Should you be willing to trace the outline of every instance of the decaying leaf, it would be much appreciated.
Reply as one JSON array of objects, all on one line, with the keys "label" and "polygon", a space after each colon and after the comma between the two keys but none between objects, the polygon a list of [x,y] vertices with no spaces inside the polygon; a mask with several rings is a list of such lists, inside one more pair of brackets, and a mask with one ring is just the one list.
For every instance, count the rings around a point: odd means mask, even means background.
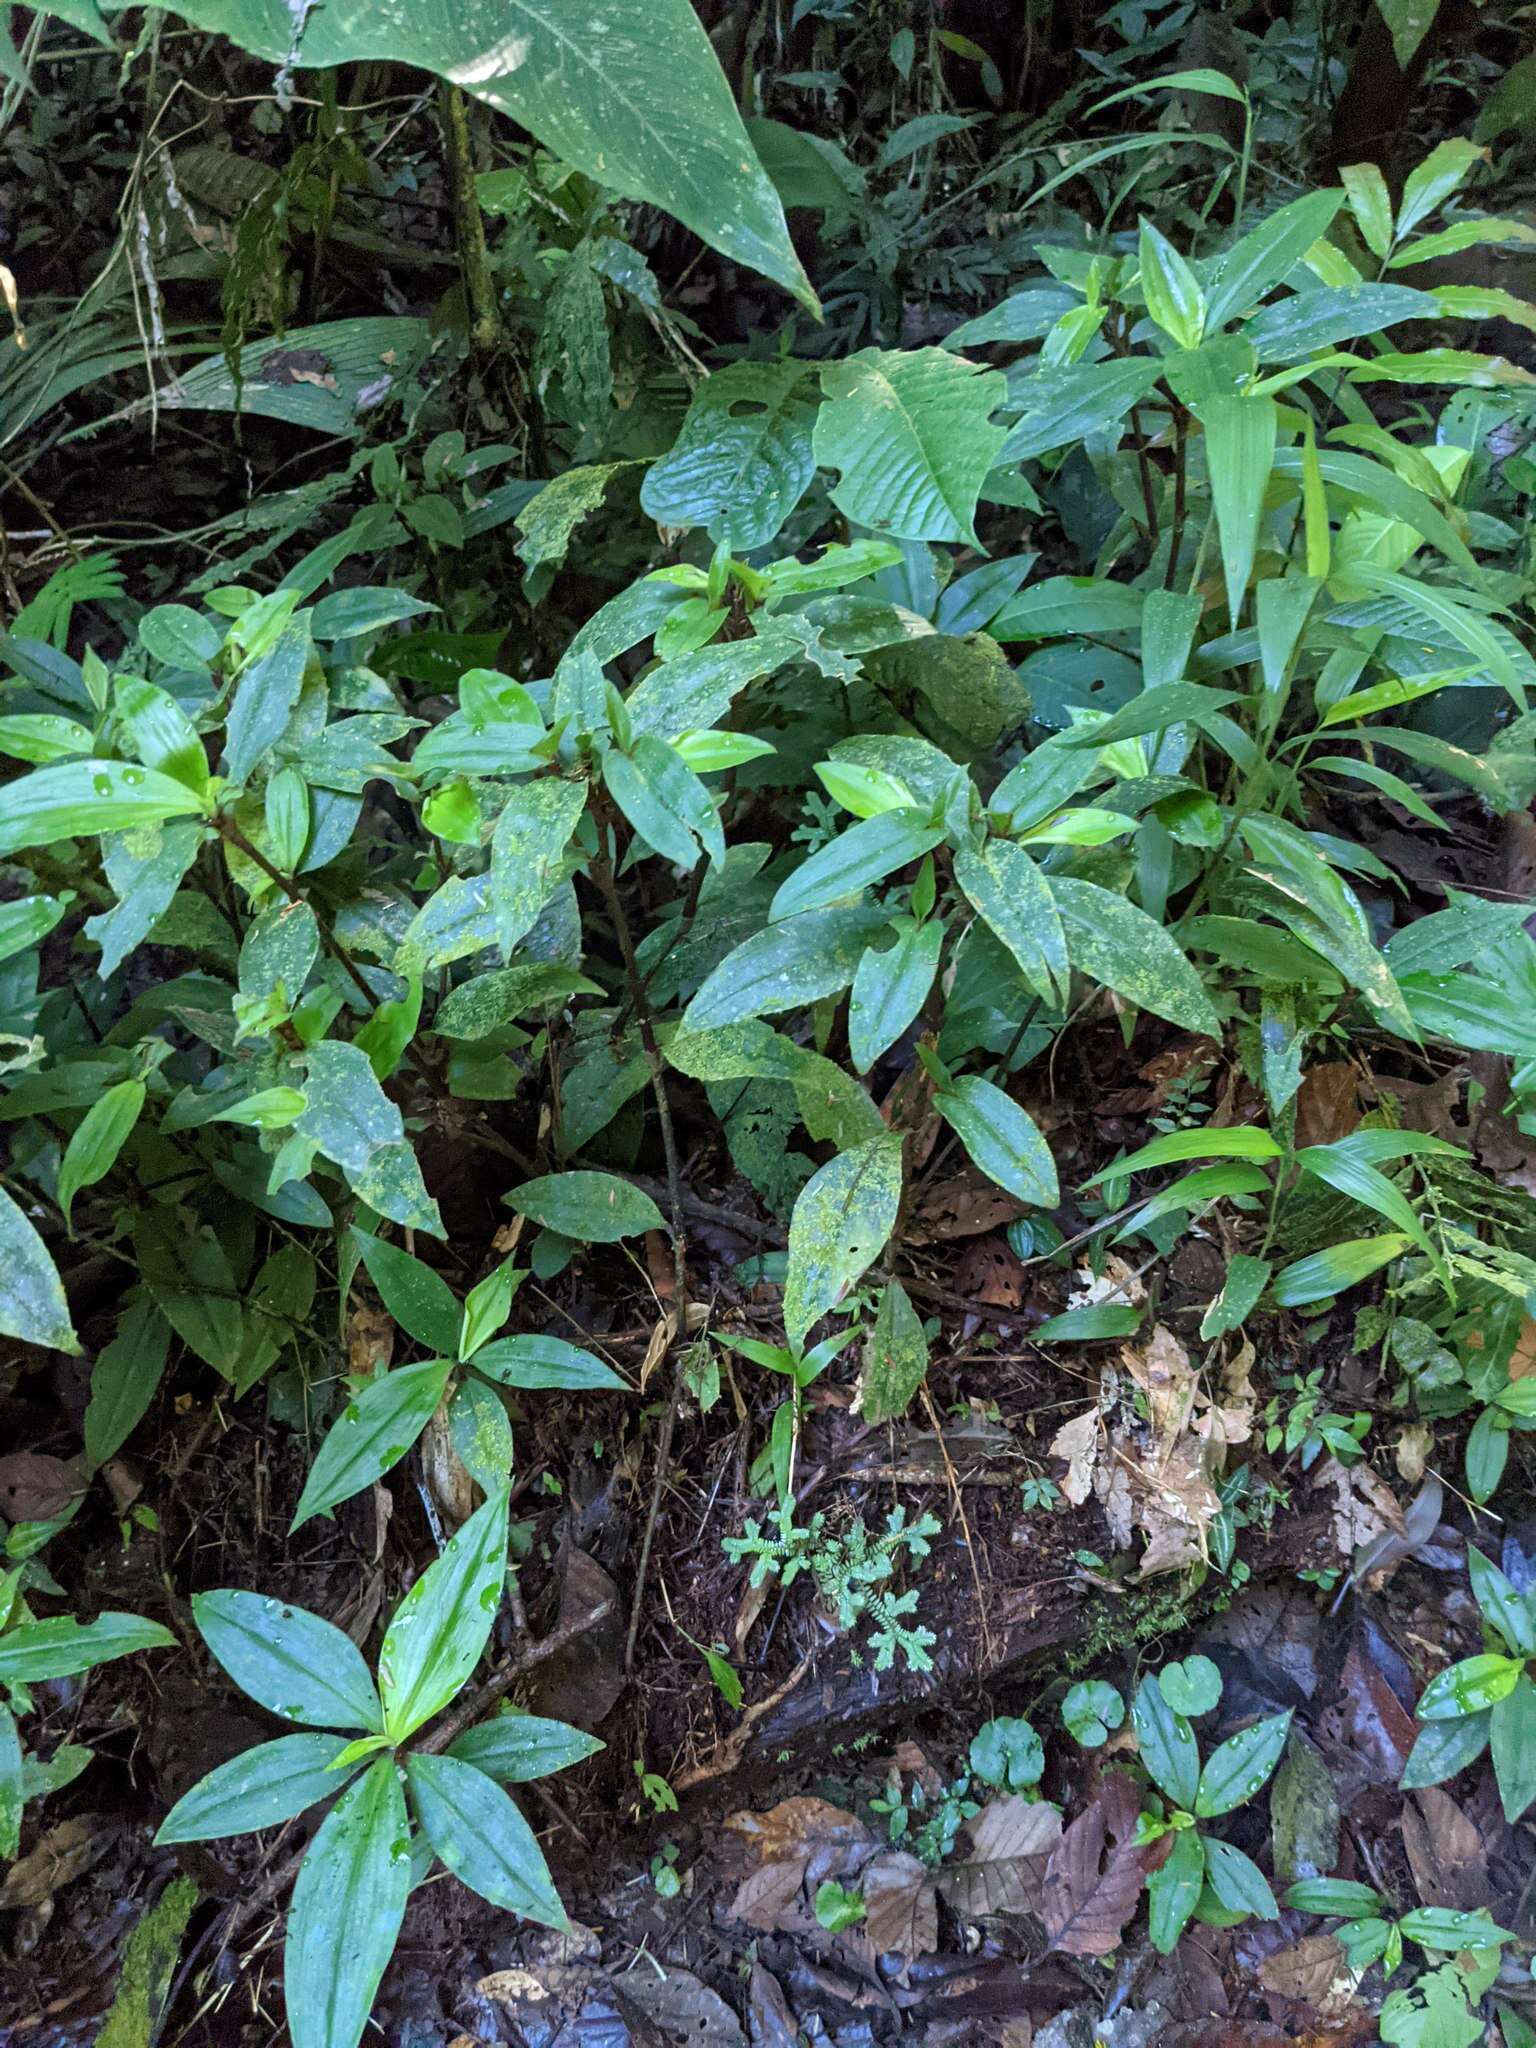
[{"label": "decaying leaf", "polygon": [[815,1797],[796,1797],[782,1801],[764,1813],[741,1811],[729,1816],[724,1825],[744,1843],[758,1864],[741,1884],[730,1909],[731,1916],[765,1932],[814,1926],[807,1901],[822,1881],[846,1878],[866,1861],[873,1844],[868,1829],[852,1814]]},{"label": "decaying leaf", "polygon": [[11,1522],[48,1521],[63,1513],[84,1490],[85,1482],[71,1467],[55,1457],[33,1452],[18,1452],[0,1458],[0,1512]]},{"label": "decaying leaf", "polygon": [[1310,2006],[1324,2019],[1342,2018],[1352,2003],[1361,1974],[1350,1967],[1340,1945],[1331,1934],[1311,1935],[1263,1959],[1257,1972],[1263,1988],[1274,1997]]},{"label": "decaying leaf", "polygon": [[10,1866],[0,1886],[0,1911],[32,1910],[46,1903],[60,1889],[91,1867],[109,1848],[112,1834],[87,1817],[68,1820],[48,1830],[30,1853]]},{"label": "decaying leaf", "polygon": [[393,1318],[385,1311],[366,1302],[354,1306],[347,1320],[348,1371],[354,1376],[367,1377],[387,1370],[393,1358],[396,1330]]},{"label": "decaying leaf", "polygon": [[1387,1533],[1401,1534],[1403,1525],[1401,1508],[1390,1488],[1363,1462],[1346,1468],[1331,1456],[1319,1463],[1314,1474],[1314,1484],[1330,1495],[1334,1540],[1341,1555],[1349,1558]]},{"label": "decaying leaf", "polygon": [[875,1855],[864,1869],[860,1882],[867,1915],[857,1931],[874,1958],[895,1953],[909,1960],[933,1952],[938,1946],[937,1902],[934,1875],[917,1857],[901,1850],[888,1850]]},{"label": "decaying leaf", "polygon": [[1118,1946],[1122,1930],[1134,1912],[1147,1874],[1161,1861],[1173,1839],[1138,1847],[1134,1839],[1141,1798],[1131,1779],[1116,1772],[1107,1775],[1090,1805],[1071,1823],[1051,1852],[1044,1875],[1040,1915],[1052,1949],[1079,1955],[1105,1955]]},{"label": "decaying leaf", "polygon": [[939,1888],[958,1914],[972,1921],[1007,1912],[1041,1915],[1047,1860],[1063,1835],[1060,1810],[1049,1802],[1006,1796],[993,1799],[967,1827],[967,1850],[939,1872]]}]

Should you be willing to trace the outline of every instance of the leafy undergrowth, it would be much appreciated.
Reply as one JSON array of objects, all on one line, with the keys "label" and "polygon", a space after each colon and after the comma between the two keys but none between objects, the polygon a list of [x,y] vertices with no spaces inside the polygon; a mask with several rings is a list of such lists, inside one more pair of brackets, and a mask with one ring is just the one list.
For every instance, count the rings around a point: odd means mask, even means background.
[{"label": "leafy undergrowth", "polygon": [[[581,66],[546,23],[488,52],[450,9],[423,8],[419,44],[366,5],[271,26],[202,0],[181,7],[171,98],[250,76],[245,146],[141,152],[99,272],[0,360],[27,474],[62,494],[58,446],[197,447],[182,414],[236,423],[236,505],[129,568],[107,506],[83,546],[33,488],[0,656],[0,1429],[0,1924],[17,2042],[477,2041],[946,2042],[1194,2048],[1288,2040],[1530,2048],[1536,1723],[1536,1244],[1531,517],[1535,305],[1445,264],[1536,243],[1481,126],[1408,161],[1298,177],[1297,126],[1338,84],[1311,14],[1156,75],[1181,26],[1115,10],[1067,92],[1030,119],[981,45],[866,10],[839,49],[812,7],[814,71],[780,67],[745,122],[685,0],[589,0]],[[38,16],[27,62],[80,61],[82,136],[159,46],[60,51]],[[418,307],[356,275],[382,241],[396,264],[455,272]],[[409,59],[439,75],[403,112],[337,95]],[[425,176],[444,202],[437,234],[398,221]],[[151,405],[133,381],[139,333],[165,375]],[[661,215],[715,252],[696,279]],[[957,63],[997,111],[954,111]],[[110,40],[121,23],[75,6],[70,32]],[[826,118],[766,119],[814,89]]]}]

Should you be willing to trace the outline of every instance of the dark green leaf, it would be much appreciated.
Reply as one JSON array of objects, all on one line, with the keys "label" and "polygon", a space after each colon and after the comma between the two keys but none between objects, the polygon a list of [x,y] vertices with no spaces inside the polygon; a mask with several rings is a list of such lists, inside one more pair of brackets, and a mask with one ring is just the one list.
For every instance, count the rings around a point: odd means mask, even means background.
[{"label": "dark green leaf", "polygon": [[443,1395],[453,1366],[449,1358],[437,1358],[377,1375],[348,1404],[327,1433],[311,1467],[294,1516],[292,1530],[370,1485],[404,1457],[429,1421]]},{"label": "dark green leaf", "polygon": [[472,1673],[491,1631],[503,1591],[508,1537],[508,1496],[503,1488],[486,1499],[416,1582],[394,1613],[380,1653],[379,1674],[389,1735],[399,1743],[449,1703]]},{"label": "dark green leaf", "polygon": [[487,1774],[455,1756],[412,1754],[405,1764],[413,1801],[425,1832],[446,1868],[492,1904],[561,1931],[569,1924],[538,1842],[508,1794]]},{"label": "dark green leaf", "polygon": [[576,1241],[609,1243],[654,1229],[664,1231],[668,1228],[654,1201],[641,1190],[611,1174],[584,1170],[574,1170],[530,1180],[509,1191],[503,1200],[531,1220]]},{"label": "dark green leaf", "polygon": [[1290,1711],[1263,1719],[1233,1736],[1213,1750],[1202,1769],[1194,1812],[1201,1818],[1217,1817],[1252,1799],[1264,1788],[1284,1749],[1292,1718]]},{"label": "dark green leaf", "polygon": [[408,1822],[395,1759],[383,1756],[344,1793],[309,1847],[294,1886],[285,1945],[284,2002],[294,2048],[357,2048],[403,1919],[411,1875]]},{"label": "dark green leaf", "polygon": [[217,1839],[278,1825],[341,1790],[352,1773],[330,1767],[353,1740],[349,1735],[313,1733],[291,1735],[251,1748],[211,1772],[175,1804],[155,1835],[156,1845]]},{"label": "dark green leaf", "polygon": [[504,1711],[455,1738],[447,1753],[478,1769],[500,1784],[524,1783],[573,1766],[601,1750],[605,1745],[596,1737],[562,1722],[518,1711]]},{"label": "dark green leaf", "polygon": [[449,1285],[430,1267],[402,1249],[358,1229],[352,1234],[367,1270],[390,1316],[409,1336],[438,1357],[452,1357],[457,1351],[461,1311]]},{"label": "dark green leaf", "polygon": [[626,1381],[593,1355],[557,1338],[541,1335],[526,1335],[493,1340],[476,1353],[473,1359],[474,1370],[503,1385],[524,1389],[611,1390],[629,1391]]},{"label": "dark green leaf", "polygon": [[193,1596],[193,1616],[213,1656],[241,1689],[281,1718],[311,1726],[378,1732],[383,1725],[378,1695],[360,1651],[338,1627],[311,1612],[253,1592],[226,1589]]}]

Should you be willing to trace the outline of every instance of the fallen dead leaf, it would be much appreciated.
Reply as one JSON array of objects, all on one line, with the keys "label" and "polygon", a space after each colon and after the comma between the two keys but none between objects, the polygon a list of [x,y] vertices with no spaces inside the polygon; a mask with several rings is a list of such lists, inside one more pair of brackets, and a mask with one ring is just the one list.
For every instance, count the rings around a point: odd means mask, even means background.
[{"label": "fallen dead leaf", "polygon": [[1110,1253],[1105,1260],[1103,1271],[1096,1275],[1087,1264],[1077,1268],[1067,1307],[1074,1309],[1106,1302],[1138,1306],[1146,1301],[1146,1286],[1134,1268],[1116,1254]]},{"label": "fallen dead leaf", "polygon": [[347,1321],[347,1351],[349,1372],[355,1376],[369,1377],[388,1368],[393,1357],[396,1329],[394,1321],[386,1312],[364,1301],[354,1307]]},{"label": "fallen dead leaf", "polygon": [[1353,2000],[1361,1974],[1351,1969],[1340,1945],[1330,1933],[1308,1936],[1262,1960],[1257,1971],[1262,1985],[1272,1996],[1310,2006],[1324,2019],[1344,2018]]},{"label": "fallen dead leaf", "polygon": [[1488,1848],[1474,1823],[1451,1796],[1437,1786],[1414,1793],[1402,1811],[1403,1844],[1422,1906],[1468,1911],[1494,1904],[1495,1892],[1490,1876]]},{"label": "fallen dead leaf", "polygon": [[1047,1859],[1062,1837],[1061,1811],[1049,1802],[1007,1796],[993,1799],[967,1826],[968,1845],[964,1854],[939,1872],[939,1886],[945,1898],[962,1917],[973,1921],[1007,1912],[1041,1915]]},{"label": "fallen dead leaf", "polygon": [[731,1916],[765,1932],[787,1929],[804,1930],[815,1924],[803,1896],[827,1879],[842,1879],[868,1860],[873,1841],[867,1828],[851,1813],[811,1796],[788,1798],[762,1814],[744,1810],[728,1816],[724,1824],[744,1844],[759,1866],[742,1881],[730,1908]]},{"label": "fallen dead leaf", "polygon": [[1363,1462],[1346,1468],[1330,1455],[1316,1467],[1312,1483],[1332,1496],[1331,1509],[1334,1541],[1341,1555],[1348,1558],[1386,1534],[1402,1534],[1403,1521],[1401,1507],[1391,1489]]},{"label": "fallen dead leaf", "polygon": [[1061,1484],[1061,1491],[1068,1502],[1076,1507],[1084,1504],[1093,1488],[1094,1474],[1102,1443],[1102,1420],[1099,1408],[1095,1405],[1062,1425],[1049,1445],[1048,1456],[1065,1459],[1069,1469]]},{"label": "fallen dead leaf", "polygon": [[446,1523],[455,1531],[468,1519],[475,1506],[475,1483],[453,1443],[448,1416],[448,1397],[445,1397],[429,1420],[420,1440],[420,1453],[423,1475],[430,1493]]},{"label": "fallen dead leaf", "polygon": [[105,1853],[112,1840],[110,1831],[88,1816],[65,1821],[47,1831],[30,1853],[10,1866],[0,1887],[0,1911],[35,1909],[50,1901],[54,1894],[93,1865]]},{"label": "fallen dead leaf", "polygon": [[896,1953],[908,1961],[933,1952],[938,1946],[937,1900],[934,1873],[916,1857],[904,1851],[890,1850],[876,1854],[864,1868],[860,1882],[866,1909],[865,1920],[854,1932],[861,1943],[866,1943],[871,1960]]},{"label": "fallen dead leaf", "polygon": [[1358,1103],[1359,1076],[1354,1065],[1346,1061],[1316,1064],[1304,1073],[1296,1099],[1296,1146],[1331,1143],[1353,1132],[1361,1119]]},{"label": "fallen dead leaf", "polygon": [[1043,1882],[1041,1916],[1051,1949],[1077,1955],[1106,1955],[1119,1945],[1122,1930],[1134,1912],[1147,1874],[1161,1862],[1173,1844],[1171,1836],[1153,1845],[1138,1846],[1134,1840],[1141,1795],[1129,1778],[1117,1771],[1104,1778],[1093,1801],[1064,1832],[1049,1856]]},{"label": "fallen dead leaf", "polygon": [[1394,1461],[1399,1474],[1408,1484],[1417,1484],[1424,1476],[1428,1457],[1433,1447],[1433,1432],[1426,1424],[1403,1425],[1394,1445]]},{"label": "fallen dead leaf", "polygon": [[13,1522],[48,1521],[63,1513],[85,1490],[85,1482],[70,1466],[55,1457],[35,1452],[18,1452],[0,1458],[0,1513]]},{"label": "fallen dead leaf", "polygon": [[905,1233],[907,1241],[915,1244],[932,1243],[979,1235],[999,1228],[1022,1213],[1022,1204],[975,1170],[969,1169],[924,1191]]}]

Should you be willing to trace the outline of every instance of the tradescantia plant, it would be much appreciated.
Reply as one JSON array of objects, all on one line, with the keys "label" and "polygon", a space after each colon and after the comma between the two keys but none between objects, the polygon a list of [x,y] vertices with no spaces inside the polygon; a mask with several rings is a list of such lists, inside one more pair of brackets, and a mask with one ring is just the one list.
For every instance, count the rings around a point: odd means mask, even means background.
[{"label": "tradescantia plant", "polygon": [[198,1595],[193,1606],[198,1627],[213,1656],[241,1689],[277,1716],[308,1729],[262,1744],[214,1770],[173,1807],[155,1838],[161,1844],[204,1841],[274,1826],[336,1797],[302,1859],[288,1920],[285,1957],[285,2010],[296,2048],[348,2048],[360,2038],[412,1891],[438,1860],[490,1903],[559,1930],[568,1922],[537,1841],[505,1787],[551,1774],[601,1750],[601,1742],[563,1723],[510,1711],[456,1733],[445,1745],[411,1740],[452,1702],[475,1668],[493,1625],[506,1570],[507,1494],[494,1490],[406,1595],[385,1630],[376,1681],[350,1638],[318,1616],[255,1593],[230,1590]]}]

